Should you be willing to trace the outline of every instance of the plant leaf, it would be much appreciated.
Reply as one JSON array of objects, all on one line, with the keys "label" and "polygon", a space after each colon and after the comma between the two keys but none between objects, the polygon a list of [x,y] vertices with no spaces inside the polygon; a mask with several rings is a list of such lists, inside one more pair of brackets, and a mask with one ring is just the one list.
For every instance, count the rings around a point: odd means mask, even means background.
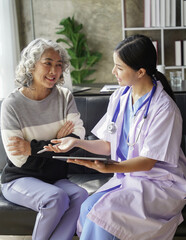
[{"label": "plant leaf", "polygon": [[92,74],[97,70],[94,69],[84,69],[80,70],[73,70],[71,73],[71,77],[76,80],[76,83],[82,83],[85,79],[86,77]]},{"label": "plant leaf", "polygon": [[71,58],[76,58],[77,57],[75,52],[74,48],[68,48],[70,49],[66,49],[68,53]]},{"label": "plant leaf", "polygon": [[82,57],[78,58],[71,58],[70,61],[72,66],[76,69],[81,69],[81,68],[83,64],[86,60],[86,57]]},{"label": "plant leaf", "polygon": [[73,17],[68,17],[63,19],[59,22],[60,27],[56,33],[56,34],[60,34],[66,37],[67,38],[59,38],[55,41],[60,42],[62,42],[68,45],[70,47],[66,49],[70,58],[70,61],[72,66],[75,70],[71,71],[71,75],[73,80],[73,83],[79,84],[84,83],[91,82],[95,81],[95,79],[87,80],[85,79],[90,75],[92,74],[97,70],[89,68],[91,67],[100,60],[101,56],[102,56],[101,53],[97,52],[90,52],[87,41],[86,35],[83,32],[82,34],[83,24],[79,24],[75,19],[73,15]]},{"label": "plant leaf", "polygon": [[86,41],[85,35],[81,33],[75,33],[74,35],[73,33],[71,37],[73,38],[71,40],[73,44],[75,52],[76,52],[77,57],[80,57],[84,55],[83,53],[85,48],[84,49],[84,45]]},{"label": "plant leaf", "polygon": [[93,53],[93,54],[88,56],[87,59],[87,66],[90,67],[92,66],[99,61],[102,56],[102,54],[97,52]]},{"label": "plant leaf", "polygon": [[67,45],[71,47],[70,43],[66,40],[61,38],[59,38],[55,41],[57,42],[60,43],[58,42],[63,42],[67,44]]}]

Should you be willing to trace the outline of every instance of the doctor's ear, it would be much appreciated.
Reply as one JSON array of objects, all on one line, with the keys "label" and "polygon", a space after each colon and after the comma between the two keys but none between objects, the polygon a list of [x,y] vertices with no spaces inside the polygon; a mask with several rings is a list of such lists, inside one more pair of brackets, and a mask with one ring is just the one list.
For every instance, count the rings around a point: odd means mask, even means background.
[{"label": "doctor's ear", "polygon": [[142,68],[141,67],[138,71],[138,78],[142,78],[146,73],[146,69]]}]

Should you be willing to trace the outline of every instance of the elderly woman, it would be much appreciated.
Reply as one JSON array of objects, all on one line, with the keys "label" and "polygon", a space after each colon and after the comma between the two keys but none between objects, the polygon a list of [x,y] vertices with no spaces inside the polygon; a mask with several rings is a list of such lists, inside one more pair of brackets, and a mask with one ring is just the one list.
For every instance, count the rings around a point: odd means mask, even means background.
[{"label": "elderly woman", "polygon": [[60,86],[63,82],[63,72],[69,67],[69,62],[65,51],[59,44],[43,39],[36,39],[29,44],[22,52],[21,59],[16,72],[16,80],[21,86],[13,91],[3,102],[2,109],[1,129],[4,146],[8,157],[6,165],[2,174],[2,192],[5,198],[12,202],[32,209],[38,212],[32,236],[32,239],[37,240],[58,239],[71,240],[76,229],[76,222],[78,217],[81,204],[87,197],[87,192],[83,189],[67,180],[67,163],[53,159],[51,152],[37,153],[54,138],[62,138],[66,136],[70,136],[83,139],[85,132],[82,121],[76,107],[74,99],[70,91]]}]

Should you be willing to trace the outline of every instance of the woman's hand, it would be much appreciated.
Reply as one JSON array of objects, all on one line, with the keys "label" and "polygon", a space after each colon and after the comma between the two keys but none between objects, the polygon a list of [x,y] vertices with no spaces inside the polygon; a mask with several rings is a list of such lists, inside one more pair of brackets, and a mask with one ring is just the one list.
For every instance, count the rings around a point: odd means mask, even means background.
[{"label": "woman's hand", "polygon": [[58,132],[56,138],[59,139],[65,137],[70,134],[74,131],[74,123],[72,121],[68,121],[65,123],[64,124]]},{"label": "woman's hand", "polygon": [[9,138],[10,142],[7,146],[8,147],[8,151],[9,151],[12,153],[10,154],[16,156],[21,155],[27,156],[31,155],[31,149],[30,142],[27,141],[19,137],[11,137]]},{"label": "woman's hand", "polygon": [[71,137],[64,137],[66,138],[59,139],[55,139],[51,141],[52,143],[57,144],[52,146],[50,143],[48,146],[44,146],[44,147],[47,151],[62,152],[67,152],[71,150],[72,148],[76,147],[81,148],[85,150],[95,154],[106,155],[110,155],[110,143],[106,141],[102,140],[84,140]]},{"label": "woman's hand", "polygon": [[112,164],[106,164],[97,160],[93,161],[93,162],[85,160],[79,160],[77,159],[73,160],[69,158],[67,161],[69,163],[73,163],[85,166],[89,168],[91,168],[103,173],[125,173],[141,171],[150,171],[154,166],[157,161],[157,160],[152,159],[145,157],[140,156],[138,157],[132,158],[121,162],[117,162]]},{"label": "woman's hand", "polygon": [[67,138],[57,139],[51,140],[52,143],[55,143],[55,145],[53,145],[49,144],[48,146],[44,146],[44,148],[48,151],[53,151],[57,153],[63,152],[67,152],[71,150],[71,149],[75,147],[78,140],[77,138],[69,137],[65,137]]},{"label": "woman's hand", "polygon": [[70,159],[70,156],[69,159],[67,161],[68,163],[72,163],[84,166],[90,168],[91,168],[98,171],[102,173],[110,173],[108,166],[109,165],[111,166],[112,164],[106,164],[97,160],[93,161],[85,160],[81,160],[75,159],[75,160]]}]

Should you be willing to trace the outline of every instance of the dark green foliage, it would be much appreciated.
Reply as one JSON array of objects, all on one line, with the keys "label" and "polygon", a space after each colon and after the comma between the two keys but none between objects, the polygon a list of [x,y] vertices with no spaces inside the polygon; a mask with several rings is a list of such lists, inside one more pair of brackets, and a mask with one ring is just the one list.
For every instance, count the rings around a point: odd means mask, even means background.
[{"label": "dark green foliage", "polygon": [[68,45],[70,47],[66,49],[70,57],[71,66],[74,68],[71,72],[71,76],[74,84],[89,83],[94,81],[95,79],[89,80],[85,79],[96,71],[96,70],[92,68],[100,59],[102,55],[101,53],[97,52],[91,52],[88,47],[87,40],[85,34],[81,32],[83,28],[83,24],[78,24],[72,16],[72,18],[68,17],[61,20],[60,24],[58,24],[62,27],[55,33],[65,36],[65,38],[59,38],[58,37],[57,42],[62,42]]}]

